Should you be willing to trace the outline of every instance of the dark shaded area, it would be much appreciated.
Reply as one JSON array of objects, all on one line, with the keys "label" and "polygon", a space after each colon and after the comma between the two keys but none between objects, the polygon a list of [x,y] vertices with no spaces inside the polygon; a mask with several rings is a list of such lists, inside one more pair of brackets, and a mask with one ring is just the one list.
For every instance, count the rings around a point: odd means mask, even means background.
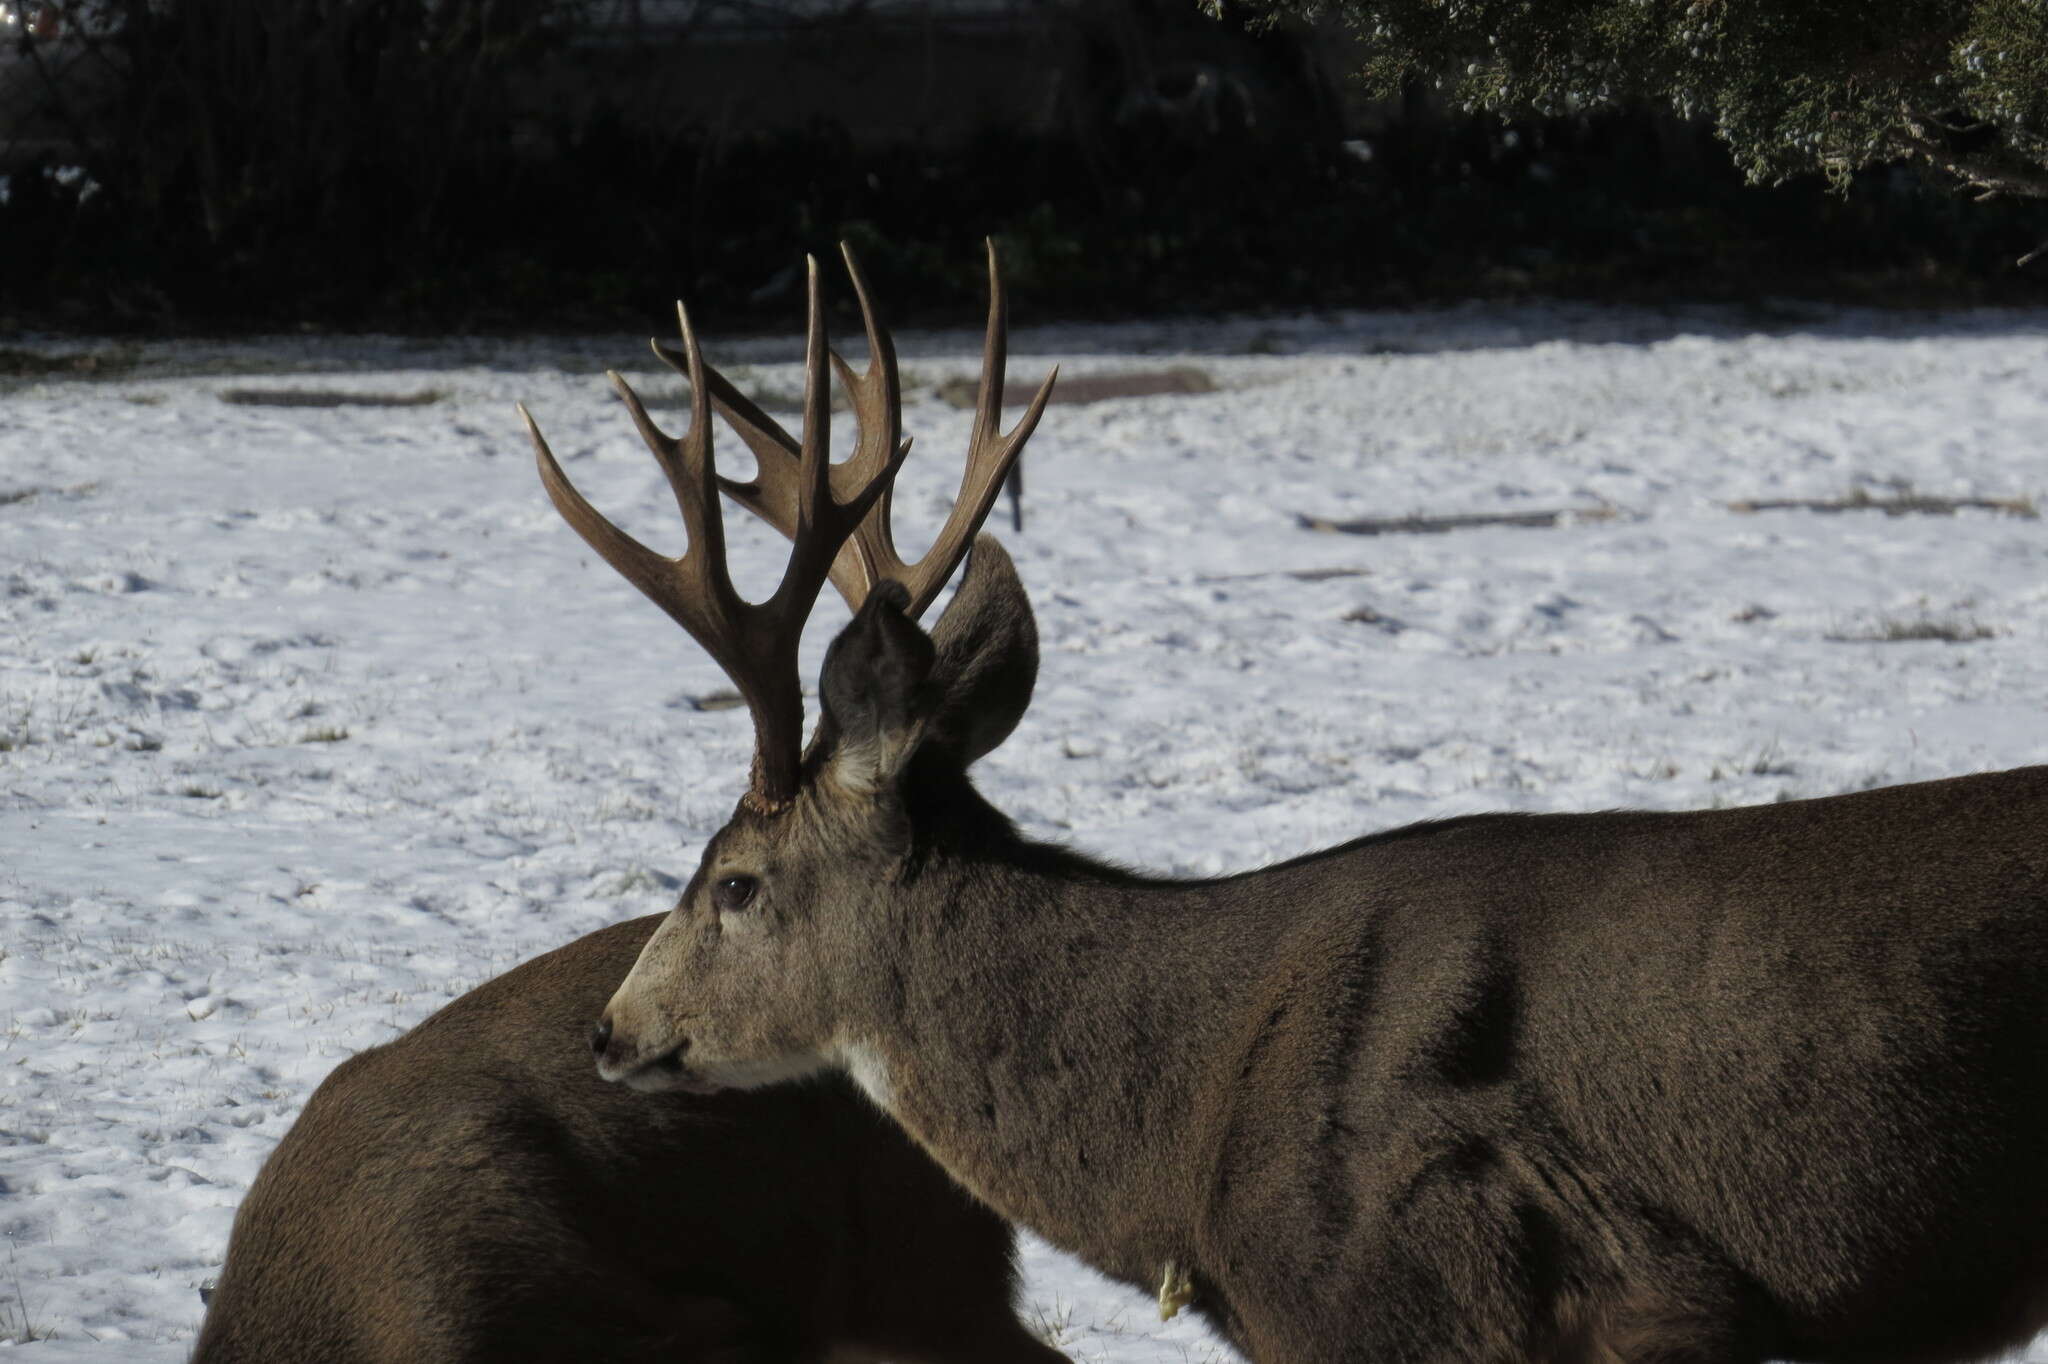
[{"label": "dark shaded area", "polygon": [[[1313,32],[1248,35],[1166,2],[1045,7],[1032,30],[921,28],[930,63],[1028,62],[1042,102],[888,120],[872,106],[747,122],[653,109],[645,95],[739,56],[772,73],[786,50],[791,83],[806,79],[807,54],[896,36],[792,23],[737,41],[725,30],[589,34],[585,7],[544,0],[163,0],[98,6],[97,28],[66,39],[70,76],[34,117],[0,108],[9,175],[0,221],[0,326],[147,331],[296,327],[400,330],[660,327],[679,294],[710,328],[785,327],[800,308],[800,258],[851,240],[896,323],[973,321],[982,307],[980,239],[993,234],[1035,318],[1361,305],[1539,294],[1635,301],[1798,297],[1913,304],[2048,302],[2048,265],[2012,264],[2048,237],[2048,204],[1965,200],[1897,169],[1864,173],[1840,196],[1815,181],[1752,189],[1705,126],[1642,110],[1502,123],[1489,114],[1452,117],[1426,97],[1349,107]],[[18,37],[0,84],[57,49]]]}]

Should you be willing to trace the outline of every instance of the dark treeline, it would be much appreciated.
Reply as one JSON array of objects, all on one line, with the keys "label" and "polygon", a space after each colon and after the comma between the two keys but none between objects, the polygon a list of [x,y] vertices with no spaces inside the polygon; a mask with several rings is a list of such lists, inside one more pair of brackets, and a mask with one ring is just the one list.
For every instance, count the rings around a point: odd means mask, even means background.
[{"label": "dark treeline", "polygon": [[[1634,300],[1824,297],[1898,303],[2048,301],[2048,265],[2013,263],[2048,238],[2048,204],[1971,201],[1895,168],[1862,172],[1839,194],[1815,179],[1753,189],[1706,126],[1639,109],[1518,121],[1458,114],[1420,93],[1367,106],[1316,55],[1330,34],[1232,32],[1182,3],[1032,11],[1037,29],[925,24],[919,33],[856,31],[850,19],[724,26],[624,26],[606,6],[535,0],[132,0],[43,7],[59,21],[15,36],[0,73],[0,149],[8,184],[0,212],[0,322],[10,325],[152,330],[295,326],[416,329],[647,326],[681,293],[717,326],[785,326],[798,310],[794,260],[851,239],[901,321],[967,321],[979,307],[979,238],[996,235],[1036,317],[1386,303],[1537,293]],[[871,93],[834,109],[734,98],[722,112],[682,100],[723,66],[808,81],[820,56],[914,39],[971,83],[976,61],[1023,65],[1043,100],[889,118]]]}]

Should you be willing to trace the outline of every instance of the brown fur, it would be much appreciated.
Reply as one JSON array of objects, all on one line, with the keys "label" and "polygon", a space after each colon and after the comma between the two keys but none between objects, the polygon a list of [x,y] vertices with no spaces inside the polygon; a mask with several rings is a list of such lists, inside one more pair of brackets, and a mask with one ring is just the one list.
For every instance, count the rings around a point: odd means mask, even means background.
[{"label": "brown fur", "polygon": [[435,1361],[937,1361],[1057,1364],[1063,1357],[1030,1337],[1012,1314],[1011,1236],[841,1082],[710,1098],[633,1095],[594,1076],[585,1040],[590,1020],[659,922],[646,917],[591,934],[474,990],[395,1041],[348,1060],[322,1084],[263,1169],[242,1206],[194,1358],[204,1364],[360,1364]]},{"label": "brown fur", "polygon": [[[833,646],[820,688],[827,712],[795,806],[772,817],[744,810],[711,842],[695,879],[611,1002],[604,1073],[640,1088],[751,1082],[816,1069],[848,1069],[936,1159],[991,1206],[1117,1277],[1151,1289],[1170,1261],[1190,1274],[1200,1307],[1259,1364],[1442,1360],[1745,1361],[1780,1358],[1890,1364],[1969,1359],[2021,1342],[2048,1319],[2048,767],[1716,812],[1480,816],[1396,830],[1258,872],[1197,883],[1143,878],[1022,837],[969,785],[964,768],[1011,729],[1028,698],[1035,659],[1028,606],[1006,557],[985,540],[920,681],[876,597]],[[720,912],[710,888],[735,876],[758,884],[745,908]]]}]

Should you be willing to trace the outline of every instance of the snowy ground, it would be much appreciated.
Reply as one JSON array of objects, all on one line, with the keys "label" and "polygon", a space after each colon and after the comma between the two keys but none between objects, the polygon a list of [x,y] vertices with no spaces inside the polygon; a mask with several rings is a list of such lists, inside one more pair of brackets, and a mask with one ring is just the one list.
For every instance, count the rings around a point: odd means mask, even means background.
[{"label": "snowy ground", "polygon": [[[188,1343],[242,1191],[325,1073],[512,963],[613,920],[662,909],[737,793],[750,747],[745,711],[695,712],[688,701],[725,683],[694,646],[562,527],[540,493],[511,403],[526,399],[588,496],[658,545],[678,543],[661,478],[597,374],[606,362],[644,369],[640,342],[291,340],[147,347],[111,379],[20,382],[0,393],[0,1323],[0,1340],[50,1334],[26,1359],[177,1359]],[[2048,316],[1654,313],[1536,307],[1019,333],[1013,380],[1192,362],[1220,392],[1053,408],[1031,449],[1026,533],[1010,537],[1047,644],[1038,698],[1018,735],[983,766],[983,784],[1032,831],[1162,869],[1201,874],[1287,856],[1372,829],[1461,812],[1748,803],[2048,760],[2048,522],[1975,510],[1950,517],[1731,511],[1734,500],[1918,493],[2005,498],[2048,494]],[[1177,1364],[1230,1357],[1186,1316],[1161,1329],[1151,1305],[1033,1244],[1028,1297],[1077,1359]],[[899,520],[934,529],[968,421],[932,393],[976,364],[969,336],[903,337],[917,452],[903,478]],[[1363,538],[1303,531],[1295,518],[1554,510],[1608,511],[1554,527]],[[311,387],[439,398],[415,407],[278,408],[225,403],[225,389]],[[793,395],[790,341],[711,345],[746,386]],[[769,584],[781,550],[752,529],[734,532],[743,586]],[[834,603],[813,626],[807,671],[842,615]]]}]

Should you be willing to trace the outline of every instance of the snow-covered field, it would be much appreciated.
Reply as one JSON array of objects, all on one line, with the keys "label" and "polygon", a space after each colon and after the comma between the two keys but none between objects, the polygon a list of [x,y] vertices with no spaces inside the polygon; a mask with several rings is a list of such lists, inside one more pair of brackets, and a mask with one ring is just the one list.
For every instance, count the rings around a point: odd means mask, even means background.
[{"label": "snow-covered field", "polygon": [[[337,1063],[520,960],[611,921],[662,909],[741,788],[751,740],[745,711],[692,708],[726,682],[690,640],[584,549],[544,502],[511,403],[527,400],[590,499],[659,546],[680,547],[667,489],[598,372],[621,363],[671,403],[679,388],[638,342],[291,340],[149,346],[113,378],[17,381],[0,393],[0,1342],[48,1334],[23,1358],[176,1360],[187,1346],[242,1193],[315,1084]],[[1034,595],[1046,648],[1037,701],[1018,734],[981,768],[984,786],[1033,832],[1158,868],[1200,874],[1278,859],[1369,830],[1460,812],[1743,804],[2048,760],[2048,522],[1976,509],[1950,516],[1731,510],[1737,500],[1922,494],[2035,499],[2048,492],[2048,315],[1618,313],[1554,307],[1030,331],[1013,338],[1013,388],[1059,361],[1068,375],[1195,363],[1221,391],[1052,408],[1030,450],[1026,532],[1005,536]],[[1151,1305],[1032,1243],[1027,1297],[1075,1358],[1145,1364],[1231,1358],[1186,1315],[1161,1328]],[[969,418],[934,392],[977,366],[978,337],[903,336],[912,455],[897,519],[930,535],[955,479]],[[1342,518],[1567,509],[1596,512],[1555,526],[1360,537],[1302,530],[1297,512]],[[794,395],[793,341],[709,339],[710,355],[746,387]],[[272,407],[223,401],[237,387],[439,396],[416,407]],[[772,584],[781,545],[733,520],[742,587]],[[844,613],[829,597],[808,639],[808,674]]]}]

